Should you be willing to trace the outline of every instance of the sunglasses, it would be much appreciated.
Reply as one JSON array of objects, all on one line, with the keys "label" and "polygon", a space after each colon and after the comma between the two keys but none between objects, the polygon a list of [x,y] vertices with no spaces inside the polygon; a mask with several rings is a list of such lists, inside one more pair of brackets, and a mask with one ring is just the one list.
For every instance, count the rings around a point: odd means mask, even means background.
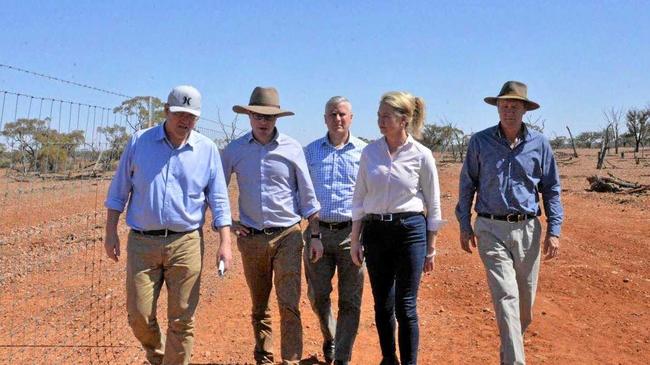
[{"label": "sunglasses", "polygon": [[260,121],[264,120],[269,121],[273,121],[277,119],[277,116],[273,115],[264,115],[256,113],[251,113],[251,116],[256,120]]}]

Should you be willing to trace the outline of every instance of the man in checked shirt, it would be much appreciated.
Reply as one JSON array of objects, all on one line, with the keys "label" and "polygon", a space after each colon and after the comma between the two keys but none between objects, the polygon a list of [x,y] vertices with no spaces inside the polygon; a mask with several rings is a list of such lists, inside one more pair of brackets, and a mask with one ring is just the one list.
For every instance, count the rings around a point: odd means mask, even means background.
[{"label": "man in checked shirt", "polygon": [[[362,267],[357,266],[353,263],[350,253],[351,206],[361,153],[366,143],[351,135],[349,129],[352,123],[353,116],[350,102],[343,96],[334,96],[326,103],[324,118],[328,131],[325,136],[314,141],[305,148],[305,155],[318,200],[321,204],[320,223],[322,237],[323,255],[319,261],[313,263],[305,253],[304,260],[308,286],[308,295],[313,309],[318,317],[323,338],[323,349],[325,360],[329,365],[334,359],[334,364],[350,364],[352,349],[358,329],[364,276]],[[338,288],[339,294],[338,309],[338,321],[333,318],[330,296],[332,289],[332,277],[338,269]]]}]

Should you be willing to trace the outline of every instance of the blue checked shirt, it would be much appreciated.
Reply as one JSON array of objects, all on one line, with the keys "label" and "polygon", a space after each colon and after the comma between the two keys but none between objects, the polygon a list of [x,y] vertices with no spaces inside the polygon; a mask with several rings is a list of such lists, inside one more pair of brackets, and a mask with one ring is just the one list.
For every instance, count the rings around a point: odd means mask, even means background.
[{"label": "blue checked shirt", "polygon": [[264,146],[256,141],[251,132],[231,142],[223,151],[222,160],[227,183],[229,183],[232,172],[236,174],[239,191],[239,204],[240,220],[243,225],[257,229],[276,227],[287,227],[298,223],[303,217],[307,218],[320,210],[320,205],[317,200],[307,166],[302,146],[292,138],[280,133],[276,129],[274,138]]},{"label": "blue checked shirt", "polygon": [[476,133],[470,140],[466,157],[460,176],[459,199],[456,209],[456,216],[463,231],[472,232],[471,221],[471,208],[476,193],[475,211],[482,214],[505,215],[512,213],[529,214],[536,215],[539,211],[539,192],[542,196],[548,225],[547,231],[552,235],[559,236],[563,219],[563,210],[560,198],[561,191],[558,172],[552,149],[548,141],[542,134],[524,127],[521,134],[519,143],[512,149],[506,137],[503,137],[498,125]]},{"label": "blue checked shirt", "polygon": [[319,214],[320,220],[330,223],[348,221],[352,219],[352,199],[362,151],[367,144],[361,140],[350,135],[348,141],[342,148],[338,149],[332,145],[327,136],[316,140],[305,147],[305,155],[318,200],[322,206]]},{"label": "blue checked shirt", "polygon": [[106,208],[122,212],[128,203],[126,219],[128,226],[137,230],[151,230],[168,229],[180,232],[197,229],[204,224],[206,207],[210,207],[213,217],[212,226],[216,228],[231,224],[231,215],[227,189],[218,150],[213,141],[193,130],[186,143],[178,148],[174,148],[165,135],[163,124],[135,133],[125,148],[120,160],[119,166],[109,188],[105,204]]}]

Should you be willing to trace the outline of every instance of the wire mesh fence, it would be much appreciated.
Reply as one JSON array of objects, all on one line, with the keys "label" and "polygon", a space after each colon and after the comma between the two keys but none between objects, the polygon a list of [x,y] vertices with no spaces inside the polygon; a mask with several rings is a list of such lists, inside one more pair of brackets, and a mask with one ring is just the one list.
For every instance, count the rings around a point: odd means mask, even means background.
[{"label": "wire mesh fence", "polygon": [[[116,265],[106,259],[102,242],[105,216],[104,201],[109,182],[128,137],[137,128],[127,115],[113,112],[111,108],[4,91],[0,92],[0,364],[131,364],[141,362],[142,352],[134,341],[126,323],[123,265]],[[223,129],[207,123],[196,127],[198,131],[212,139],[224,138]],[[122,238],[126,233],[126,226],[123,222],[120,226]],[[166,311],[166,304],[163,300],[158,311]]]}]

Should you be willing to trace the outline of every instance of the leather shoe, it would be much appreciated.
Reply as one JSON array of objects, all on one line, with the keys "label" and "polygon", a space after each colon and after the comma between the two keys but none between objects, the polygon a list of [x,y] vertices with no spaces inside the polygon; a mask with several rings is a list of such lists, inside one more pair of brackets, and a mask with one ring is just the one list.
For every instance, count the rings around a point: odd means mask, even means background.
[{"label": "leather shoe", "polygon": [[322,346],[325,362],[329,364],[334,360],[335,345],[333,340],[329,340],[331,341],[325,341]]},{"label": "leather shoe", "polygon": [[334,363],[334,365],[349,365],[350,363],[349,361],[337,360],[335,360]]}]

